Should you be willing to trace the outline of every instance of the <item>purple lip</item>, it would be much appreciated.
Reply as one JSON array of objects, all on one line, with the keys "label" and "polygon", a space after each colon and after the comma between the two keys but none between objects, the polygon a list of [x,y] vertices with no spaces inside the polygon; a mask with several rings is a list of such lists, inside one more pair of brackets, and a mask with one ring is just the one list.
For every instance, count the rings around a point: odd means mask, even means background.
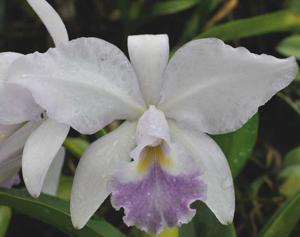
[{"label": "purple lip", "polygon": [[111,200],[112,204],[117,210],[124,207],[125,215],[123,219],[128,226],[134,225],[147,232],[157,234],[166,228],[167,228],[189,222],[195,214],[195,210],[190,208],[190,204],[197,200],[205,200],[207,191],[206,184],[201,181],[199,173],[175,176],[169,174],[157,165],[152,165],[143,179],[135,182],[123,183],[115,179],[111,184],[112,195]]}]

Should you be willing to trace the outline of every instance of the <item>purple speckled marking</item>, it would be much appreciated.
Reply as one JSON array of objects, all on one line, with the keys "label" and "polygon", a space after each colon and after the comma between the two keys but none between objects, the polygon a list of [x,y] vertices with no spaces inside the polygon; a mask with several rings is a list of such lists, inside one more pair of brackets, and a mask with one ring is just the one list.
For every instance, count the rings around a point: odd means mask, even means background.
[{"label": "purple speckled marking", "polygon": [[19,184],[21,180],[20,179],[19,175],[17,174],[18,175],[14,175],[14,176],[7,179],[1,182],[0,183],[0,187],[3,188],[10,188],[14,185],[15,185]]},{"label": "purple speckled marking", "polygon": [[147,232],[157,234],[166,228],[189,222],[195,214],[195,210],[190,208],[190,204],[197,200],[205,200],[206,196],[206,184],[199,180],[199,173],[196,173],[188,175],[172,176],[165,171],[158,165],[153,165],[149,170],[147,175],[142,180],[128,183],[122,183],[116,179],[111,183],[112,193],[111,200],[113,207],[117,209],[124,208],[125,214],[123,221],[129,226],[134,225]]}]

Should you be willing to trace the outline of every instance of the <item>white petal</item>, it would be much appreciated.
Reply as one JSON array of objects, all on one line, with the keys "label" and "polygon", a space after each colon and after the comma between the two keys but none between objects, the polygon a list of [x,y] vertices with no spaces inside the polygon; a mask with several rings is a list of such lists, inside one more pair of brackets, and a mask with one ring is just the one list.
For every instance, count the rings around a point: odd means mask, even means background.
[{"label": "white petal", "polygon": [[21,56],[23,55],[18,53],[12,52],[2,52],[4,53],[0,53],[0,82],[4,82],[6,79],[8,71],[8,69],[12,62],[14,61]]},{"label": "white petal", "polygon": [[65,26],[60,17],[47,1],[43,0],[26,0],[40,18],[44,24],[51,36],[56,45],[61,42],[65,42],[68,41],[68,35]]},{"label": "white petal", "polygon": [[0,123],[5,124],[15,124],[30,120],[37,115],[41,111],[39,106],[35,103],[33,98],[30,92],[24,88],[18,85],[9,85],[6,83],[9,67],[14,61],[22,55],[17,53],[9,52],[4,53],[0,53]]},{"label": "white petal", "polygon": [[68,124],[82,133],[94,133],[111,122],[116,119],[135,119],[144,111],[144,104],[135,74],[128,60],[122,52],[116,47],[102,40],[94,38],[80,38],[64,44],[60,44],[55,48],[50,50],[44,54],[36,53],[22,57],[13,64],[14,69],[11,73],[9,81],[25,86],[31,91],[37,103],[47,110],[47,116],[63,123]]},{"label": "white petal", "polygon": [[[16,155],[11,157],[8,159],[4,161],[0,162],[0,183],[5,181],[10,178],[14,177],[19,171],[21,167],[21,154],[16,154]],[[9,180],[12,181],[14,180]]]},{"label": "white petal", "polygon": [[154,141],[152,145],[152,140],[163,140],[169,142],[170,142],[170,137],[168,124],[166,119],[164,113],[160,111],[154,106],[150,106],[148,110],[144,112],[144,114],[139,118],[137,128],[136,136],[136,140],[137,144],[144,144],[147,146],[156,146],[160,144]]},{"label": "white petal", "polygon": [[46,176],[48,171],[51,164],[67,135],[70,127],[66,125],[62,124],[50,119],[47,119],[31,134],[26,142],[23,153],[22,164],[22,169],[24,181],[26,186],[28,190],[31,195],[37,197],[40,193]]},{"label": "white petal", "polygon": [[233,131],[239,128],[253,115],[257,112],[258,107],[264,104],[276,93],[287,86],[295,77],[297,70],[297,65],[294,58],[280,59],[266,55],[254,55],[244,48],[233,48],[217,39],[202,39],[190,42],[177,51],[170,61],[165,74],[165,79],[162,94],[162,99],[158,107],[165,112],[167,117],[172,118],[194,129],[213,134],[223,133]]},{"label": "white petal", "polygon": [[23,125],[19,124],[7,125],[0,124],[0,143],[2,142],[11,135],[18,129]]},{"label": "white petal", "polygon": [[158,110],[155,106],[151,105],[147,111],[145,111],[143,115],[139,118],[137,126],[136,135],[136,140],[137,146],[131,151],[130,155],[134,160],[138,161],[142,153],[144,148],[148,146],[154,147],[160,145],[162,142],[165,149],[167,153],[170,148],[170,138],[169,127],[166,119],[164,113]]},{"label": "white petal", "polygon": [[162,83],[162,75],[164,71],[168,61],[169,57],[169,41],[167,35],[163,34],[164,35],[136,35],[128,37],[128,49],[131,62],[137,74],[141,89],[145,100],[148,105],[153,104],[157,104],[159,97],[161,87]]},{"label": "white petal", "polygon": [[21,127],[3,141],[0,144],[0,162],[2,162],[10,158],[10,157],[14,157],[17,154],[21,154],[25,143],[30,134],[40,125],[40,122],[31,121],[23,125],[18,125]]},{"label": "white petal", "polygon": [[72,190],[71,199],[71,216],[73,225],[77,228],[82,228],[107,197],[110,192],[107,187],[111,177],[118,168],[122,168],[124,162],[129,162],[130,159],[129,154],[135,143],[135,137],[136,123],[130,122],[124,122],[119,128],[93,143],[84,154],[80,161],[75,174]]},{"label": "white petal", "polygon": [[191,154],[196,162],[197,161],[203,172],[201,178],[207,185],[207,198],[205,202],[222,224],[227,224],[232,222],[235,208],[235,202],[233,182],[229,166],[225,157],[218,145],[208,136],[206,134],[193,131],[178,127],[174,122],[169,121],[172,139],[177,143],[179,143],[185,147]]},{"label": "white petal", "polygon": [[65,148],[63,147],[61,147],[57,153],[48,170],[48,172],[45,178],[42,191],[43,192],[50,195],[55,195],[57,191],[59,183],[61,173],[64,161],[65,155]]}]

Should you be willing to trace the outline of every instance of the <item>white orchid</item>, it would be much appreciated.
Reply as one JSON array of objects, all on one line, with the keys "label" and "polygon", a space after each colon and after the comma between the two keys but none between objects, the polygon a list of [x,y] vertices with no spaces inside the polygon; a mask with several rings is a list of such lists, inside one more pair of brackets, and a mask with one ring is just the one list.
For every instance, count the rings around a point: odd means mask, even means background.
[{"label": "white orchid", "polygon": [[[174,226],[189,222],[196,212],[189,205],[196,200],[204,201],[223,225],[231,223],[234,215],[235,205],[233,181],[227,161],[219,147],[207,134],[219,134],[233,131],[239,128],[267,101],[277,92],[285,87],[294,79],[297,69],[294,58],[280,59],[270,56],[253,54],[244,48],[234,48],[217,39],[202,39],[189,42],[177,51],[169,62],[169,44],[167,35],[140,35],[128,37],[128,47],[131,64],[123,53],[115,46],[105,41],[94,38],[81,38],[61,43],[45,53],[36,53],[21,57],[12,64],[8,81],[13,84],[23,86],[30,90],[36,102],[47,111],[47,116],[54,120],[71,126],[83,134],[92,134],[117,119],[126,120],[120,127],[93,143],[80,160],[74,179],[71,200],[71,217],[75,227],[82,228],[107,197],[111,194],[111,202],[116,209],[124,208],[125,213],[124,222],[129,226],[134,225],[147,232],[158,233],[167,227]],[[32,159],[32,164],[37,170],[43,164]]]},{"label": "white orchid", "polygon": [[[30,92],[23,86],[7,84],[8,67],[18,58],[23,55],[12,52],[0,53],[0,134],[1,138],[0,145],[0,186],[10,187],[19,180],[17,174],[22,164],[22,168],[24,180],[30,193],[35,196],[39,195],[42,189],[44,193],[54,194],[56,191],[64,159],[65,150],[61,146],[69,130],[69,126],[58,123],[48,118],[41,107],[36,104]],[[28,0],[28,2],[40,17],[51,35],[55,43],[68,41],[68,35],[64,25],[60,18],[51,6],[45,1]],[[43,159],[44,168],[36,169],[31,160],[35,160],[35,164],[39,162],[41,156]]]}]

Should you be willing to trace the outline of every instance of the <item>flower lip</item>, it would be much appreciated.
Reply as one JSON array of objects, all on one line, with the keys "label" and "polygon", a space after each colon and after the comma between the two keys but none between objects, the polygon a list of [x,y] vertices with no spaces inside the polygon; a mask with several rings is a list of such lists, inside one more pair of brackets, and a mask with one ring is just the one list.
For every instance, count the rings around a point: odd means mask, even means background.
[{"label": "flower lip", "polygon": [[109,189],[112,193],[111,200],[113,206],[117,209],[124,208],[125,215],[123,219],[128,226],[134,225],[145,231],[156,234],[160,233],[163,229],[189,222],[195,214],[195,210],[190,208],[190,204],[197,200],[205,201],[207,192],[207,185],[202,179],[202,170],[186,152],[180,144],[172,143],[168,123],[162,111],[158,110],[155,106],[151,105],[147,111],[142,115],[138,122],[136,132],[136,147],[129,153],[134,160],[123,165],[121,169],[113,175],[108,184]]}]

